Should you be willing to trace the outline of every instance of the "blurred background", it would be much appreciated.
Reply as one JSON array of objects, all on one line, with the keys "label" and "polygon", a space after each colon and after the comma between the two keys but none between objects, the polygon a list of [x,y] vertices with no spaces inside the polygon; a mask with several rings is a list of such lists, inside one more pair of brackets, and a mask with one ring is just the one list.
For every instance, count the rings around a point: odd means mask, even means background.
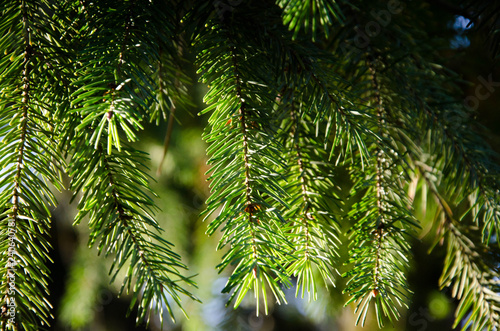
[{"label": "blurred background", "polygon": [[[342,308],[347,299],[341,292],[344,279],[337,277],[337,288],[330,287],[321,292],[317,301],[309,302],[305,299],[295,298],[295,288],[287,291],[288,305],[271,307],[269,316],[255,313],[254,300],[250,293],[239,308],[225,307],[228,297],[220,293],[227,279],[227,272],[219,274],[216,268],[224,252],[216,251],[218,236],[208,237],[205,233],[207,226],[199,215],[208,196],[206,144],[201,138],[208,116],[197,116],[205,106],[202,99],[206,89],[202,84],[193,84],[190,93],[194,105],[188,109],[178,109],[168,152],[159,176],[156,172],[161,160],[167,123],[149,126],[141,133],[140,142],[136,147],[149,153],[151,159],[145,161],[155,182],[151,185],[159,197],[155,200],[162,211],[157,214],[157,220],[165,231],[164,236],[176,246],[176,250],[189,267],[189,274],[196,274],[197,289],[191,289],[201,300],[202,304],[184,300],[184,308],[189,316],[189,320],[179,311],[175,311],[176,323],[172,323],[166,314],[163,330],[239,330],[285,330],[289,331],[310,330],[362,330],[354,326],[356,317],[351,306]],[[54,330],[161,330],[159,322],[155,319],[147,328],[143,323],[136,327],[134,310],[126,317],[130,299],[126,296],[118,298],[119,281],[110,285],[108,273],[112,258],[97,257],[96,249],[89,249],[87,245],[88,235],[86,224],[72,225],[76,210],[77,199],[70,204],[71,192],[58,193],[59,207],[53,212],[52,245],[52,263],[51,301],[54,305]],[[451,299],[447,289],[440,291],[438,284],[445,249],[438,245],[430,252],[432,244],[429,233],[433,232],[432,211],[415,208],[422,221],[422,231],[413,245],[414,256],[408,282],[415,293],[409,311],[402,311],[402,318],[395,324],[386,326],[386,330],[451,330],[456,302]],[[493,81],[500,81],[500,72],[490,53],[484,31],[471,31],[468,19],[437,3],[430,4],[431,14],[427,28],[429,34],[441,37],[450,44],[448,50],[442,52],[443,63],[459,74],[462,79],[463,98],[474,96],[476,87],[491,76]],[[477,104],[477,121],[485,127],[480,130],[495,150],[500,153],[500,91],[495,91]],[[377,330],[376,321],[372,315],[363,330]],[[193,82],[198,81],[194,67],[187,67]],[[191,63],[196,54],[186,54]],[[345,259],[347,250],[340,254]]]}]

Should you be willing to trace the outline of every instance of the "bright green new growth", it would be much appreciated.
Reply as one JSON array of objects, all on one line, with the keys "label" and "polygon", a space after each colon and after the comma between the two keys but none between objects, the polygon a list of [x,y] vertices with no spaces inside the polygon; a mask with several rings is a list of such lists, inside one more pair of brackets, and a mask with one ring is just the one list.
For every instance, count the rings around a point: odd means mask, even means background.
[{"label": "bright green new growth", "polygon": [[[209,119],[203,138],[208,143],[210,194],[204,214],[209,235],[222,231],[219,248],[225,252],[218,269],[231,274],[224,290],[236,308],[252,290],[259,313],[262,303],[267,314],[270,299],[286,304],[284,289],[296,285],[296,295],[314,300],[321,294],[319,286],[336,286],[341,268],[347,283],[344,292],[356,310],[357,322],[364,325],[369,309],[375,309],[379,326],[399,318],[412,299],[406,276],[411,262],[411,247],[420,228],[413,209],[416,191],[429,192],[421,202],[425,207],[432,198],[438,203],[435,242],[445,243],[447,250],[440,286],[452,288],[452,296],[460,301],[455,320],[474,331],[500,328],[498,237],[500,233],[499,174],[489,149],[471,127],[471,114],[456,97],[455,76],[437,64],[432,43],[417,25],[419,13],[427,13],[415,3],[392,3],[390,12],[386,1],[322,1],[318,0],[256,1],[162,1],[158,0],[94,1],[21,0],[0,2],[0,130],[1,282],[2,304],[5,309],[14,296],[17,306],[16,324],[12,324],[7,314],[2,314],[1,330],[34,330],[51,324],[51,305],[48,301],[50,209],[57,204],[51,189],[63,190],[63,173],[71,177],[68,187],[79,201],[75,224],[89,222],[89,246],[114,259],[110,271],[113,280],[125,274],[120,293],[132,293],[132,307],[138,306],[137,322],[148,321],[157,313],[162,321],[164,307],[173,319],[172,301],[180,307],[183,296],[197,300],[187,287],[195,285],[179,256],[161,234],[145,164],[148,156],[133,146],[145,124],[172,117],[177,106],[190,103],[186,90],[189,80],[183,70],[181,55],[187,51],[195,54],[200,81],[210,87],[204,98]],[[370,13],[384,10],[391,16],[389,22],[362,47],[355,33],[374,20]],[[11,256],[8,248],[15,231],[15,295],[10,290]],[[341,246],[349,247],[344,266]]]}]

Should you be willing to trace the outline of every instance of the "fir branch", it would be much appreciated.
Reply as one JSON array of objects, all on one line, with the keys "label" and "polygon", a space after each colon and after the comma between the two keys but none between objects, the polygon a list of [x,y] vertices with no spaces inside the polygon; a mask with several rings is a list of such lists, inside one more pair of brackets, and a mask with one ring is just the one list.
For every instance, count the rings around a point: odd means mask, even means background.
[{"label": "fir branch", "polygon": [[[452,286],[452,296],[460,300],[456,311],[454,328],[463,322],[462,330],[478,331],[483,330],[494,330],[500,328],[500,284],[497,264],[499,256],[499,251],[494,252],[479,243],[475,244],[470,238],[471,232],[467,235],[460,229],[464,226],[455,225],[452,220],[448,220],[447,227],[447,240],[448,244],[444,270],[439,282],[442,288]],[[481,250],[487,250],[490,256],[486,256]]]},{"label": "fir branch", "polygon": [[[75,83],[77,88],[72,97],[73,112],[78,113],[83,117],[80,127],[90,124],[97,127],[90,139],[97,149],[102,134],[107,131],[107,149],[109,154],[113,146],[121,150],[120,132],[124,132],[129,142],[137,139],[135,131],[143,129],[141,122],[145,119],[153,119],[154,115],[151,105],[155,100],[156,91],[160,88],[153,79],[154,65],[160,60],[159,53],[160,46],[169,51],[172,45],[164,41],[171,30],[168,23],[165,32],[160,28],[168,19],[168,12],[159,11],[155,8],[156,2],[136,0],[122,3],[108,3],[104,1],[96,8],[91,8],[89,12],[95,24],[82,38],[82,54],[78,60],[85,64],[79,71],[79,77]],[[119,41],[110,46],[109,40]],[[152,27],[155,33],[148,32]],[[108,10],[114,14],[108,15]]]},{"label": "fir branch", "polygon": [[[439,193],[435,183],[430,178],[429,172],[420,162],[415,162],[427,185],[437,201],[444,216],[442,222],[438,228],[436,241],[447,242],[447,253],[443,271],[439,281],[441,288],[452,287],[452,296],[460,301],[455,314],[455,328],[464,321],[462,330],[469,330],[477,331],[486,329],[491,330],[499,326],[498,321],[500,321],[499,310],[500,296],[498,292],[500,288],[496,263],[499,254],[495,247],[489,247],[479,242],[475,244],[473,240],[477,235],[477,227],[465,224],[462,215],[462,222],[456,219],[450,205],[443,196]],[[477,200],[472,198],[470,204],[475,205]]]},{"label": "fir branch", "polygon": [[2,17],[0,51],[3,55],[0,61],[0,136],[2,140],[0,148],[0,204],[2,208],[0,217],[1,237],[1,284],[0,288],[2,309],[1,330],[29,330],[47,326],[52,316],[50,311],[52,307],[48,300],[49,249],[50,209],[57,203],[49,184],[60,190],[62,185],[58,176],[63,161],[55,149],[54,124],[51,112],[61,110],[57,105],[62,96],[61,79],[55,75],[62,64],[61,49],[48,41],[59,39],[59,32],[54,26],[46,27],[47,22],[54,22],[49,14],[55,9],[52,3],[19,1],[15,2],[3,2],[0,7]]},{"label": "fir branch", "polygon": [[[159,314],[162,324],[164,306],[170,316],[174,320],[170,299],[182,310],[181,294],[198,301],[184,286],[195,286],[194,282],[181,274],[181,269],[187,269],[173,249],[171,244],[158,234],[161,230],[153,216],[155,209],[147,176],[142,168],[144,155],[135,150],[120,143],[121,131],[131,141],[136,140],[136,131],[142,129],[142,121],[155,116],[150,106],[154,100],[156,91],[165,89],[160,78],[158,87],[151,77],[160,58],[160,48],[170,53],[171,44],[165,42],[166,36],[171,30],[166,18],[170,11],[157,11],[162,5],[156,2],[136,0],[118,4],[102,1],[99,6],[88,8],[96,25],[83,39],[85,54],[79,59],[86,62],[75,85],[79,87],[72,95],[74,108],[71,112],[73,119],[66,123],[65,131],[75,131],[69,150],[72,155],[71,168],[72,179],[71,188],[76,193],[83,193],[75,223],[79,223],[85,216],[89,215],[90,238],[89,245],[97,244],[99,252],[115,255],[110,271],[113,280],[123,271],[127,272],[119,294],[132,292],[131,310],[137,303],[138,309],[137,324],[144,320],[149,324],[152,314]],[[115,39],[120,42],[109,48],[108,39]],[[107,128],[107,139],[100,137]],[[166,73],[158,72],[159,77]]]},{"label": "fir branch", "polygon": [[373,92],[372,97],[377,119],[379,135],[384,143],[377,141],[374,145],[374,153],[375,163],[372,167],[372,178],[368,177],[366,184],[361,179],[362,187],[355,187],[355,193],[364,190],[365,184],[370,185],[349,215],[356,220],[354,230],[351,234],[350,256],[349,263],[353,264],[352,269],[343,275],[350,278],[344,291],[352,296],[345,305],[355,301],[358,315],[356,324],[360,322],[364,325],[371,300],[375,300],[379,327],[384,326],[383,315],[391,321],[401,316],[395,305],[406,306],[410,294],[404,273],[409,267],[410,246],[407,242],[412,231],[417,225],[407,207],[407,199],[401,192],[397,171],[398,167],[396,159],[397,153],[390,149],[390,132],[386,126],[385,112],[374,62],[369,62],[369,69]]},{"label": "fir branch", "polygon": [[[444,170],[450,169],[450,163],[455,163],[459,162],[467,169],[467,173],[461,170],[453,176],[449,176],[451,181],[459,181],[467,180],[471,188],[467,188],[461,185],[455,191],[455,195],[460,198],[461,196],[474,194],[474,190],[477,189],[480,198],[477,198],[474,203],[474,208],[469,209],[472,213],[473,218],[477,223],[482,225],[482,241],[487,244],[492,238],[493,234],[500,235],[500,213],[499,209],[500,201],[500,194],[498,190],[499,184],[495,174],[497,174],[497,166],[490,166],[488,158],[489,148],[485,146],[475,139],[471,141],[467,140],[471,135],[456,129],[462,126],[455,123],[453,132],[446,124],[434,130],[442,130],[442,134],[449,143],[454,152],[452,157],[445,159]],[[444,118],[438,116],[430,107],[424,106],[426,113],[432,118],[434,123],[438,121],[442,123]],[[459,120],[455,117],[455,121]]]},{"label": "fir branch", "polygon": [[[500,172],[500,168],[492,162],[493,152],[470,128],[472,114],[464,109],[462,105],[450,97],[446,96],[448,92],[444,87],[450,79],[441,74],[437,80],[435,73],[423,59],[413,57],[409,64],[419,67],[418,71],[423,72],[429,93],[414,89],[414,84],[397,71],[390,70],[403,80],[407,82],[411,96],[423,118],[414,117],[414,122],[425,124],[420,128],[428,132],[430,143],[424,143],[420,148],[407,148],[414,160],[423,159],[426,148],[430,149],[433,155],[442,154],[442,157],[435,158],[436,166],[440,163],[440,170],[447,175],[445,179],[448,187],[448,193],[457,202],[468,196],[474,195],[477,189],[478,194],[470,211],[474,220],[481,225],[483,235],[482,239],[484,243],[490,242],[494,234],[500,234],[500,214],[499,209],[500,199],[498,175]],[[415,139],[422,140],[420,131],[408,132],[409,137],[415,135]],[[435,103],[438,96],[444,100],[444,105]]]},{"label": "fir branch", "polygon": [[311,33],[313,42],[318,40],[318,34],[322,32],[317,30],[321,28],[324,35],[327,39],[329,36],[331,27],[330,26],[336,23],[342,23],[345,18],[339,6],[335,0],[311,0],[307,1],[287,0],[281,0],[276,2],[283,8],[283,22],[294,32],[293,37],[296,39],[302,29],[306,30],[307,33]]},{"label": "fir branch", "polygon": [[287,203],[292,207],[284,212],[284,216],[289,222],[286,232],[294,248],[290,255],[294,256],[287,269],[288,273],[297,278],[296,291],[296,297],[300,290],[302,298],[307,291],[309,300],[317,300],[317,288],[314,274],[318,271],[327,286],[334,283],[335,262],[339,257],[338,253],[339,235],[338,221],[333,211],[335,207],[340,210],[341,201],[338,196],[338,187],[333,180],[332,165],[324,161],[327,157],[322,144],[317,138],[316,133],[310,129],[308,123],[313,121],[306,112],[302,110],[300,98],[295,97],[296,93],[302,89],[302,84],[296,86],[290,85],[279,99],[280,104],[287,117],[282,123],[282,132],[285,150],[284,158],[288,161],[287,181],[282,184],[289,195]]},{"label": "fir branch", "polygon": [[[112,275],[111,282],[116,278],[121,270],[126,270],[126,275],[119,294],[134,292],[130,308],[131,310],[137,302],[139,308],[137,324],[144,320],[149,324],[152,313],[159,314],[161,321],[165,305],[172,319],[174,318],[169,298],[173,300],[182,310],[180,293],[196,300],[197,299],[179,284],[195,286],[193,281],[180,273],[179,269],[188,269],[180,260],[180,256],[172,251],[172,245],[158,234],[161,229],[152,216],[154,205],[147,193],[136,189],[136,185],[148,191],[147,178],[141,169],[141,160],[145,156],[130,148],[124,148],[120,151],[113,151],[111,155],[107,154],[102,146],[91,152],[86,141],[81,141],[72,161],[72,188],[77,192],[82,190],[83,195],[79,205],[79,213],[74,222],[79,223],[88,213],[90,230],[89,247],[97,243],[98,251],[106,256],[111,254],[115,256],[110,271]],[[90,165],[82,160],[93,159]]]},{"label": "fir branch", "polygon": [[[352,296],[346,303],[356,302],[358,315],[357,322],[364,324],[370,301],[374,299],[377,310],[378,325],[383,326],[382,313],[390,319],[401,317],[394,305],[405,306],[409,298],[409,292],[403,272],[408,269],[408,259],[410,247],[407,241],[412,229],[417,226],[404,206],[406,200],[397,193],[400,188],[386,184],[389,179],[385,173],[387,171],[396,171],[395,167],[390,165],[393,161],[386,153],[377,153],[378,165],[384,159],[383,166],[377,166],[374,174],[375,178],[364,195],[361,202],[355,205],[350,216],[357,220],[353,230],[350,236],[351,242],[350,258],[349,263],[353,264],[352,270],[342,276],[350,278],[344,291]],[[388,192],[397,199],[393,200],[387,197]],[[364,188],[364,184],[358,190]]]},{"label": "fir branch", "polygon": [[[56,204],[52,190],[61,188],[60,174],[66,157],[70,160],[71,187],[80,199],[76,224],[89,217],[89,246],[95,245],[101,254],[114,257],[110,271],[112,279],[125,276],[120,294],[132,293],[131,307],[139,306],[137,322],[148,321],[166,308],[172,316],[171,300],[180,306],[181,295],[196,299],[184,286],[195,284],[181,273],[186,268],[168,241],[161,237],[143,154],[122,142],[136,141],[145,121],[158,124],[169,117],[164,149],[166,153],[174,119],[189,103],[186,88],[192,84],[183,70],[193,47],[198,49],[197,61],[202,82],[209,84],[204,113],[211,113],[204,137],[208,144],[211,195],[207,203],[208,234],[223,230],[218,249],[228,249],[217,268],[232,271],[224,290],[237,308],[250,289],[268,312],[270,290],[278,303],[285,302],[284,288],[296,276],[297,292],[316,299],[318,275],[329,285],[334,283],[340,231],[337,218],[345,213],[353,222],[349,234],[349,266],[347,292],[363,325],[371,306],[375,306],[379,325],[398,318],[410,295],[405,276],[413,231],[419,226],[413,218],[405,191],[408,173],[413,173],[439,204],[436,239],[448,247],[440,286],[449,288],[459,303],[454,324],[476,331],[499,328],[498,238],[500,234],[500,171],[490,148],[482,142],[472,116],[459,102],[458,78],[434,60],[441,45],[426,37],[434,28],[424,27],[431,11],[414,2],[405,2],[405,7],[382,1],[359,2],[324,0],[174,1],[152,0],[78,0],[70,1],[0,1],[0,206],[0,225],[2,330],[38,329],[49,323],[48,281],[50,210]],[[496,40],[499,34],[491,29],[498,22],[497,2],[470,4],[468,0],[459,5]],[[345,212],[337,179],[349,168],[351,177],[338,180],[343,189],[353,185],[348,203],[358,201]],[[16,321],[4,314],[16,298]],[[15,265],[15,282],[11,281]]]},{"label": "fir branch", "polygon": [[[471,206],[461,218],[462,220],[469,212],[477,223],[483,214],[483,243],[490,242],[491,236],[495,231],[495,221],[498,217],[497,208],[499,202],[495,202],[495,191],[498,186],[495,168],[488,159],[488,149],[472,133],[469,126],[464,124],[469,121],[469,116],[456,101],[448,97],[447,83],[450,79],[441,74],[436,76],[436,66],[425,62],[421,57],[408,57],[399,63],[388,59],[386,54],[385,63],[385,81],[389,81],[388,87],[408,86],[410,93],[396,90],[386,92],[393,100],[393,105],[401,104],[400,109],[414,110],[412,104],[417,105],[418,111],[403,111],[395,108],[396,115],[389,117],[401,137],[409,136],[422,145],[417,147],[415,143],[408,143],[408,155],[422,175],[445,215],[442,224],[438,226],[437,241],[448,239],[447,269],[443,272],[442,287],[446,276],[447,285],[458,285],[461,279],[472,289],[459,307],[456,314],[456,326],[468,313],[472,312],[472,318],[467,321],[465,325],[480,329],[482,323],[489,324],[492,301],[485,300],[484,291],[494,291],[496,285],[484,279],[480,280],[477,276],[482,274],[465,273],[460,279],[460,273],[474,268],[469,262],[459,263],[457,242],[449,236],[443,237],[449,227],[456,222],[451,206],[470,196]],[[425,123],[420,129],[429,130],[431,155],[443,155],[436,158],[434,167],[446,175],[442,177],[440,188],[431,180],[428,172],[420,162],[413,159],[423,157],[423,148],[427,143],[421,139],[421,130],[411,128],[411,123]],[[488,272],[490,267],[483,266],[480,272]],[[447,202],[443,194],[451,197],[452,203]],[[415,75],[409,69],[414,67]],[[438,192],[443,186],[445,192]],[[481,198],[482,193],[489,198]],[[464,255],[468,250],[461,250]],[[484,284],[477,287],[473,284]],[[463,236],[462,243],[467,237]],[[475,257],[469,255],[467,259]],[[479,323],[475,324],[476,319]]]},{"label": "fir branch", "polygon": [[[313,61],[311,64],[307,59],[302,58],[300,63],[304,63],[303,67],[304,71],[308,73],[314,83],[313,91],[317,88],[318,94],[314,93],[311,97],[320,99],[319,105],[326,105],[325,109],[317,109],[315,121],[327,119],[328,124],[324,134],[327,139],[333,136],[331,144],[330,155],[330,159],[334,155],[337,147],[341,147],[337,161],[338,164],[342,156],[345,158],[349,153],[352,157],[356,148],[359,152],[362,163],[369,158],[369,154],[365,144],[364,138],[377,138],[374,134],[368,127],[371,120],[369,113],[361,111],[360,107],[356,107],[354,102],[355,98],[347,93],[337,90],[338,95],[335,95],[329,83],[328,73],[331,69],[327,66],[320,63],[316,66]],[[332,127],[335,130],[332,135]]]},{"label": "fir branch", "polygon": [[205,135],[205,140],[213,142],[208,151],[211,156],[209,163],[213,165],[211,179],[212,196],[209,198],[206,218],[221,207],[216,218],[209,226],[209,235],[222,225],[224,233],[218,248],[230,243],[230,247],[218,267],[222,270],[231,264],[237,264],[222,292],[234,291],[229,302],[235,298],[235,308],[239,305],[249,289],[253,288],[257,301],[257,314],[259,311],[259,297],[262,292],[266,313],[268,309],[266,293],[266,283],[279,303],[284,302],[285,298],[280,284],[289,284],[284,267],[285,259],[282,245],[286,241],[278,223],[282,218],[277,208],[285,203],[280,198],[285,194],[276,181],[280,176],[267,167],[271,165],[281,167],[280,157],[273,137],[267,132],[272,132],[266,112],[271,111],[273,104],[273,95],[265,91],[269,89],[268,81],[261,81],[266,68],[255,70],[252,78],[249,74],[256,59],[250,60],[248,41],[239,36],[244,31],[232,32],[233,26],[211,22],[211,26],[200,41],[202,47],[212,51],[199,56],[199,62],[203,72],[202,79],[209,84],[218,83],[207,93],[206,100],[213,113],[209,120],[211,131]]}]

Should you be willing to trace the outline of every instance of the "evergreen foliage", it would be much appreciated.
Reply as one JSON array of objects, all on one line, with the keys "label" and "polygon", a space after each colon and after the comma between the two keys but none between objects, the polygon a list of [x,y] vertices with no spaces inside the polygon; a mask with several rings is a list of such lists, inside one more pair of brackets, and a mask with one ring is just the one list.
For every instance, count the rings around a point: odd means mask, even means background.
[{"label": "evergreen foliage", "polygon": [[[429,37],[423,25],[430,14],[425,2],[389,1],[278,0],[201,1],[151,0],[98,1],[4,0],[0,2],[0,206],[2,330],[34,330],[48,327],[53,319],[48,294],[51,211],[57,204],[53,190],[70,189],[79,206],[74,225],[88,221],[88,246],[111,260],[110,279],[123,278],[120,294],[132,294],[131,309],[137,307],[137,322],[149,322],[156,313],[162,321],[164,307],[173,320],[172,301],[182,309],[182,298],[198,300],[192,292],[196,285],[172,244],[163,237],[146,167],[148,156],[134,145],[146,124],[169,121],[165,142],[166,153],[176,109],[191,103],[187,90],[191,83],[185,69],[184,53],[194,54],[200,81],[208,86],[201,115],[210,115],[203,138],[208,143],[210,194],[204,214],[209,236],[222,232],[217,249],[225,251],[218,271],[231,274],[223,290],[236,308],[253,291],[258,312],[262,303],[267,314],[270,300],[286,304],[284,289],[296,285],[296,295],[316,301],[321,281],[328,288],[345,278],[346,305],[354,305],[358,323],[364,324],[369,310],[375,309],[379,326],[398,320],[411,301],[412,291],[406,279],[411,261],[411,249],[421,229],[413,206],[439,205],[434,216],[435,243],[448,247],[439,286],[451,289],[451,295],[459,301],[454,326],[476,331],[500,328],[499,250],[500,220],[500,176],[494,153],[481,137],[474,113],[460,101],[459,78],[440,63],[439,52],[448,43]],[[499,53],[496,2],[463,0],[455,9],[468,14],[491,37],[493,57]],[[349,247],[346,260],[341,255],[341,246]],[[8,314],[14,303],[16,314]],[[424,199],[414,197],[420,190]]]}]

